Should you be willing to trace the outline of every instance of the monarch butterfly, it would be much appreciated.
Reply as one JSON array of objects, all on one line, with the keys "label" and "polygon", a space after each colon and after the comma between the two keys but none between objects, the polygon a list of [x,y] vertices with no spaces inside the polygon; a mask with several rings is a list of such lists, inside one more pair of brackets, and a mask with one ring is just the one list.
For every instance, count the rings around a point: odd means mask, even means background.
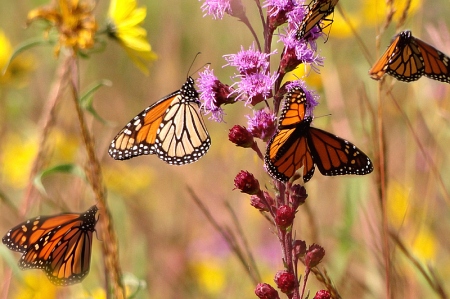
[{"label": "monarch butterfly", "polygon": [[211,141],[203,119],[199,112],[200,102],[198,98],[198,94],[194,86],[194,81],[190,76],[180,89],[166,96],[143,111],[130,121],[117,135],[112,142],[109,148],[109,155],[116,160],[125,160],[137,156],[155,154],[162,160],[169,164],[180,165],[192,163],[196,161],[206,154],[210,147]]},{"label": "monarch butterfly", "polygon": [[364,175],[373,171],[373,166],[371,160],[363,152],[350,142],[323,130],[309,126],[313,119],[309,116],[305,118],[306,96],[303,90],[299,87],[294,87],[286,94],[286,98],[282,112],[279,121],[277,133],[273,136],[268,145],[265,156],[265,164],[268,172],[273,178],[286,183],[295,173],[299,169],[303,166],[303,179],[305,183],[309,181],[314,174],[315,164],[323,175],[330,176],[350,174]]},{"label": "monarch butterfly", "polygon": [[56,285],[71,285],[82,281],[89,272],[93,232],[97,223],[96,214],[98,210],[97,206],[93,206],[83,214],[63,214],[51,216],[40,216],[28,220],[14,227],[2,238],[2,242],[11,250],[23,253],[18,265],[22,270],[29,269],[42,269],[46,274],[50,281]]},{"label": "monarch butterfly", "polygon": [[449,62],[450,58],[432,46],[421,40],[412,36],[411,31],[407,30],[400,33],[393,38],[393,41],[381,58],[373,65],[369,72],[371,79],[380,80],[386,72],[398,80],[409,82],[418,80],[423,75],[429,78],[443,82],[450,83],[450,73]]},{"label": "monarch butterfly", "polygon": [[308,10],[300,24],[296,34],[297,39],[299,40],[306,36],[320,21],[324,19],[329,15],[334,12],[334,8],[339,0],[315,0],[310,3]]}]

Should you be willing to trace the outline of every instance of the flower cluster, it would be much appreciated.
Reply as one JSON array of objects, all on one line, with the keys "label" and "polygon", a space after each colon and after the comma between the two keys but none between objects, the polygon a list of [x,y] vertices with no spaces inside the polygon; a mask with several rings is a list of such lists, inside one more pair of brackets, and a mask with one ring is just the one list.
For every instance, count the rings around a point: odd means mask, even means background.
[{"label": "flower cluster", "polygon": [[[247,26],[255,37],[255,41],[247,48],[243,46],[237,53],[223,56],[226,62],[225,67],[232,67],[236,69],[231,79],[233,83],[228,85],[217,78],[209,66],[201,73],[198,82],[201,103],[205,114],[211,114],[211,118],[219,122],[224,120],[224,110],[222,105],[243,102],[244,106],[253,110],[253,116],[246,115],[248,120],[247,127],[236,125],[230,129],[229,140],[237,146],[254,150],[260,158],[264,159],[256,141],[258,139],[267,144],[278,130],[277,117],[282,99],[286,93],[301,88],[306,97],[304,117],[313,117],[313,110],[318,104],[318,95],[309,89],[304,81],[298,80],[287,82],[282,81],[286,74],[303,65],[318,73],[324,62],[315,40],[325,35],[318,26],[314,26],[304,38],[299,38],[298,32],[299,26],[309,9],[303,1],[281,0],[266,0],[259,10],[266,9],[266,15],[261,15],[264,28],[264,44],[262,48],[252,27],[246,22],[242,12],[238,17],[232,3],[240,9],[242,5],[240,1],[226,0],[213,1],[205,0],[202,6],[205,16],[210,15],[215,19],[222,19],[226,14],[237,17]],[[241,171],[236,177],[234,182],[235,188],[246,194],[251,195],[250,204],[271,219],[283,249],[283,261],[286,269],[278,271],[273,280],[280,291],[290,297],[303,298],[299,291],[300,283],[296,267],[299,261],[304,262],[306,267],[303,281],[304,287],[309,273],[321,261],[325,253],[321,246],[314,244],[307,248],[305,241],[293,239],[292,230],[298,208],[304,203],[308,195],[303,186],[290,182],[284,183],[274,180],[274,186],[277,191],[275,197],[266,191],[261,190],[259,181],[249,171]],[[271,57],[278,52],[271,50],[271,43],[275,30],[279,30],[278,41],[284,45],[278,67],[271,67]],[[259,283],[254,292],[260,298],[279,298],[278,292],[269,284]],[[269,100],[273,98],[273,108],[271,108]],[[286,24],[285,28],[278,28]],[[267,151],[266,155],[272,154]]]}]

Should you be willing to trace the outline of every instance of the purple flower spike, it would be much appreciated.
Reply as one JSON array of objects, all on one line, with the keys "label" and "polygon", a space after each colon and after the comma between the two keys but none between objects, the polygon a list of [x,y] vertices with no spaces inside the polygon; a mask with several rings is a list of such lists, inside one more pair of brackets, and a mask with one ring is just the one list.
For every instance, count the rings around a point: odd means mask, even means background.
[{"label": "purple flower spike", "polygon": [[231,54],[223,56],[228,63],[223,66],[233,66],[237,68],[241,75],[246,75],[258,72],[265,72],[269,66],[268,57],[278,52],[276,50],[270,54],[262,53],[255,49],[255,41],[252,46],[250,46],[249,50],[245,50],[241,45],[241,51],[236,54]]},{"label": "purple flower spike", "polygon": [[273,135],[275,131],[276,117],[272,113],[268,113],[264,110],[256,111],[253,118],[247,115],[246,116],[248,119],[248,130],[254,137],[259,138],[267,142]]},{"label": "purple flower spike", "polygon": [[246,76],[242,76],[241,81],[235,83],[238,87],[232,92],[237,94],[236,100],[241,100],[245,99],[247,104],[255,105],[259,103],[267,98],[271,96],[272,88],[275,82],[278,77],[278,73],[272,76],[259,73],[255,73]]},{"label": "purple flower spike", "polygon": [[274,29],[288,21],[288,13],[295,9],[297,3],[291,0],[265,0],[263,7],[267,7],[268,18],[270,31],[273,32]]},{"label": "purple flower spike", "polygon": [[223,117],[225,114],[220,106],[224,104],[229,104],[235,102],[235,96],[231,95],[233,91],[231,87],[225,84],[221,83],[213,73],[213,70],[209,70],[209,64],[205,69],[205,71],[199,73],[200,77],[197,82],[199,89],[201,105],[205,115],[211,114],[210,119],[213,119],[218,122],[223,122]]},{"label": "purple flower spike", "polygon": [[[231,0],[204,0],[204,2],[201,7],[204,13],[205,13],[203,17],[207,15],[211,15],[214,19],[222,19],[225,13],[227,13],[231,15],[232,11],[231,10],[231,3],[230,5]],[[201,1],[203,0],[198,0]]]},{"label": "purple flower spike", "polygon": [[301,41],[297,40],[296,35],[296,31],[291,30],[286,33],[280,35],[280,39],[285,45],[284,53],[283,53],[281,62],[280,63],[281,71],[285,73],[289,72],[295,69],[298,65],[302,63],[306,65],[310,65],[314,71],[319,72],[318,66],[322,67],[324,58],[319,56],[316,52],[317,47],[315,41],[306,42],[302,40]]}]

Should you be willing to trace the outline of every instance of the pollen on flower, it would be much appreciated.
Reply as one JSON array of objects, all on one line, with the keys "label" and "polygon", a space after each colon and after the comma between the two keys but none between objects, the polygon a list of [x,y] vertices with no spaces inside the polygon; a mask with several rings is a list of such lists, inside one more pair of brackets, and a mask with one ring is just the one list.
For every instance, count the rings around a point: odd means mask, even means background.
[{"label": "pollen on flower", "polygon": [[49,29],[53,27],[57,29],[59,33],[59,43],[56,45],[55,52],[58,56],[61,47],[73,48],[74,52],[94,47],[95,33],[97,29],[97,23],[93,14],[93,10],[95,6],[93,2],[88,0],[71,0],[69,1],[59,1],[53,6],[40,7],[29,12],[28,15],[27,22],[29,23],[37,19],[43,19],[48,21],[51,25]]}]

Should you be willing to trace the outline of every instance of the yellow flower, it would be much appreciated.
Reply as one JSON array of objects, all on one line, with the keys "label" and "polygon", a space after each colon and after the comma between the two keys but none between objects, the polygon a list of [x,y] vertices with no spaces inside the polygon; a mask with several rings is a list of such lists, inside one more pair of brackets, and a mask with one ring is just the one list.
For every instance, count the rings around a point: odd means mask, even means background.
[{"label": "yellow flower", "polygon": [[0,31],[0,84],[5,84],[12,83],[17,85],[22,86],[25,81],[21,80],[34,66],[33,60],[31,55],[19,54],[14,60],[10,62],[5,71],[5,68],[8,63],[13,53],[13,49],[9,40],[1,29]]},{"label": "yellow flower", "polygon": [[24,274],[24,278],[25,286],[22,287],[14,298],[17,299],[26,299],[31,298],[36,299],[55,298],[57,293],[57,287],[50,282],[46,277],[42,271],[36,271]]},{"label": "yellow flower", "polygon": [[145,6],[137,8],[136,0],[112,0],[110,4],[108,15],[108,34],[117,40],[138,68],[146,74],[148,74],[148,70],[143,60],[152,60],[156,59],[156,54],[151,51],[151,47],[146,38],[147,33],[145,29],[139,26],[144,20],[146,16],[146,8]]},{"label": "yellow flower", "polygon": [[97,28],[97,24],[92,13],[94,6],[92,2],[88,0],[58,0],[59,6],[51,6],[41,7],[33,10],[28,13],[28,23],[29,23],[37,19],[42,19],[47,20],[50,24],[48,30],[55,26],[59,33],[59,42],[56,46],[55,53],[59,54],[60,48],[65,47],[72,48],[76,52],[81,49],[85,49],[92,48],[94,44],[94,39]]},{"label": "yellow flower", "polygon": [[[364,7],[365,25],[374,25],[379,24],[385,21],[384,19],[386,14],[387,8],[386,1],[381,1],[365,0]],[[394,2],[394,7],[396,11],[393,17],[394,21],[398,21],[405,7],[408,0],[400,0]],[[408,13],[409,16],[414,15],[416,11],[417,11],[421,4],[421,0],[411,0],[410,7]]]},{"label": "yellow flower", "polygon": [[1,172],[6,182],[7,183],[15,188],[19,189],[25,187],[28,181],[33,161],[36,155],[38,148],[38,143],[36,138],[28,139],[15,134],[11,134],[4,137],[4,141],[0,149],[2,154],[0,158],[1,164]]}]

